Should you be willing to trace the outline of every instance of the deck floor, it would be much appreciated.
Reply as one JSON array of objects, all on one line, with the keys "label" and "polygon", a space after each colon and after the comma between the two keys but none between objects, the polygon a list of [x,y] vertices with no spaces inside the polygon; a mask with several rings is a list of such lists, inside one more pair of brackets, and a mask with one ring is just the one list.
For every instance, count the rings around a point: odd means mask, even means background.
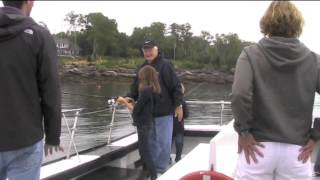
[{"label": "deck floor", "polygon": [[[141,166],[137,167],[133,163],[140,158],[138,153],[137,150],[135,151],[130,153],[126,155],[126,157],[110,162],[101,168],[98,169],[85,175],[75,178],[78,180],[134,180],[142,180],[147,179],[147,177],[146,173],[142,170]],[[185,141],[183,151],[183,156],[191,151],[194,147],[200,143],[208,143],[211,138],[212,137],[185,137],[184,140]],[[175,156],[176,155],[171,154],[173,161]],[[175,152],[175,149],[173,145],[173,153]],[[174,161],[172,165],[170,166],[174,165]],[[96,154],[98,153],[93,153]]]},{"label": "deck floor", "polygon": [[[130,157],[124,160],[126,161],[125,166],[121,163],[117,162],[113,163],[109,163],[102,167],[94,171],[80,177],[74,179],[79,180],[144,180],[148,179],[147,176],[146,172],[143,171],[141,167],[137,168],[138,167],[134,167],[133,163],[129,161]],[[183,151],[184,155],[189,153],[197,144],[202,143],[208,143],[208,142],[210,138],[196,137],[185,137],[185,145]],[[137,152],[134,152],[130,154],[135,154],[133,160],[134,160],[139,157]],[[312,180],[320,180],[320,177],[313,177]],[[123,167],[118,166],[120,163]],[[175,152],[174,148],[173,147],[173,152]],[[174,157],[173,153],[171,157]]]},{"label": "deck floor", "polygon": [[147,179],[147,175],[143,170],[139,169],[134,169],[120,168],[116,167],[104,166],[105,167],[101,168],[94,172],[88,174],[82,177],[77,179],[78,180],[143,180]]}]

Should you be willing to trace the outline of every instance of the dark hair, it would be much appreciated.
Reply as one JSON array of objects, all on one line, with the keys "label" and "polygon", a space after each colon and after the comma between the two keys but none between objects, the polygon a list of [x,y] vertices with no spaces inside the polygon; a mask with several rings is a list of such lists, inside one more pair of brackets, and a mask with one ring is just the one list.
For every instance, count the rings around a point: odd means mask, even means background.
[{"label": "dark hair", "polygon": [[139,90],[140,92],[145,89],[145,88],[150,87],[152,88],[153,92],[158,93],[162,92],[161,91],[161,90],[158,77],[158,72],[152,66],[148,65],[145,66],[139,70],[138,77],[139,75]]},{"label": "dark hair", "polygon": [[17,8],[21,9],[22,5],[28,0],[20,0],[16,1],[8,0],[2,0],[4,6],[8,6]]}]

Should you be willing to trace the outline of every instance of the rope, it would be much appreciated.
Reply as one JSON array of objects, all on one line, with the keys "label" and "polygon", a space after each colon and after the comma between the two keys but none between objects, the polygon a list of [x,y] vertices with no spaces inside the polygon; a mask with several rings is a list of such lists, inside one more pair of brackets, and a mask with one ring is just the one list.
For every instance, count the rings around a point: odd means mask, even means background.
[{"label": "rope", "polygon": [[94,114],[104,112],[108,110],[109,109],[102,109],[104,110],[99,110],[85,113],[81,113],[80,116]]},{"label": "rope", "polygon": [[63,94],[74,95],[82,96],[86,97],[101,98],[110,99],[105,96],[95,95],[82,94],[78,93],[64,92],[63,93]]},{"label": "rope", "polygon": [[[102,108],[99,110],[89,112],[83,113],[79,113],[79,117],[83,116],[84,115],[96,114],[99,113],[104,112],[109,110],[109,109],[102,107],[104,108]],[[76,111],[74,110],[79,110],[77,109],[72,109],[68,110],[70,109],[65,109],[61,111],[63,112],[61,113],[66,114],[71,114],[69,113]],[[81,110],[86,108],[80,108],[82,109],[78,109]],[[72,116],[65,116],[68,117],[74,117]]]}]

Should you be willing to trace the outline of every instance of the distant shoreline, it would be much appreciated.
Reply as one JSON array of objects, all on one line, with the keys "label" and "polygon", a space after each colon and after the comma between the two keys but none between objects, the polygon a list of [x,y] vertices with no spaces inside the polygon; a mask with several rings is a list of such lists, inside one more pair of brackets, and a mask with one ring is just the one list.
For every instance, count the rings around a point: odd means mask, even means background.
[{"label": "distant shoreline", "polygon": [[[124,78],[131,79],[135,77],[135,69],[125,68],[121,67],[113,68],[98,68],[94,65],[64,65],[60,67],[60,71],[59,73],[61,78],[70,81],[78,81],[76,77],[80,77],[88,79],[99,80],[99,81],[114,78],[118,79],[118,77]],[[232,74],[218,71],[206,72],[201,71],[203,70],[185,70],[177,69],[177,73],[179,77],[182,81],[201,82],[213,83],[218,84],[229,84],[233,82],[234,77]]]}]

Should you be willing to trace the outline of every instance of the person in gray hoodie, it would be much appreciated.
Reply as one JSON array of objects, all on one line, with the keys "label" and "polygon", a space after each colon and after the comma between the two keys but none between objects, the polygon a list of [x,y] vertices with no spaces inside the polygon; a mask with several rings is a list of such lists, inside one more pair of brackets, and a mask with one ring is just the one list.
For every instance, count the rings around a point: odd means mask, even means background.
[{"label": "person in gray hoodie", "polygon": [[298,38],[302,32],[304,21],[300,12],[294,4],[288,1],[273,1],[260,21],[261,32],[265,35],[257,44],[244,48],[237,61],[234,83],[232,87],[232,111],[235,119],[234,126],[239,135],[238,144],[238,151],[240,155],[235,179],[243,179],[247,180],[254,179],[268,180],[269,179],[311,179],[312,171],[310,163],[310,155],[314,147],[315,141],[319,140],[319,134],[312,127],[312,116],[315,93],[320,91],[319,60],[319,56],[307,48]]},{"label": "person in gray hoodie", "polygon": [[[33,19],[29,17],[34,2],[30,0],[13,1],[3,0],[4,7],[0,8],[0,104],[0,180],[8,179],[13,180],[35,180],[39,179],[41,162],[43,157],[43,148],[45,151],[45,155],[51,154],[53,150],[60,151],[64,150],[60,147],[61,119],[61,96],[58,72],[58,61],[56,47],[53,39],[48,30],[35,23]],[[43,138],[45,134],[45,142],[43,146]]]}]

